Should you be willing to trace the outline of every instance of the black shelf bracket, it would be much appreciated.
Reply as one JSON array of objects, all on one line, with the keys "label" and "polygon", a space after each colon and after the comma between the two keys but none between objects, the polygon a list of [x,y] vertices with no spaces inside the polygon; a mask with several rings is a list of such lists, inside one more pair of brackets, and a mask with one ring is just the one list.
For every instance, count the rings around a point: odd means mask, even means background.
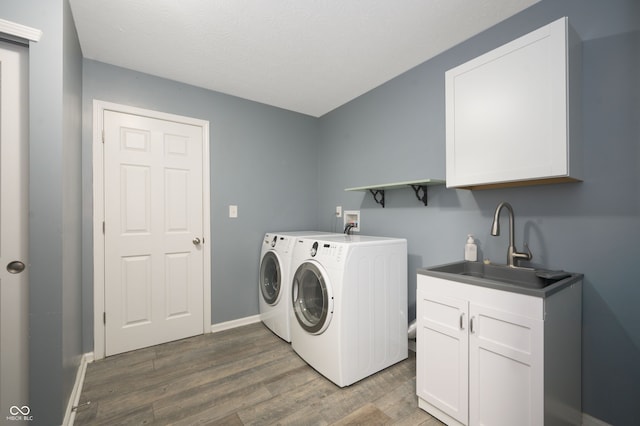
[{"label": "black shelf bracket", "polygon": [[424,207],[428,205],[427,198],[427,186],[425,185],[412,185],[414,184],[410,185],[414,191],[418,200],[424,203]]},{"label": "black shelf bracket", "polygon": [[413,189],[418,200],[427,206],[427,187],[434,185],[443,185],[447,182],[443,180],[437,179],[421,179],[423,180],[418,180],[377,185],[366,186],[350,188],[346,188],[345,191],[363,191],[371,193],[375,202],[385,208],[385,190],[396,189],[403,189],[408,186]]},{"label": "black shelf bracket", "polygon": [[385,190],[383,189],[369,189],[369,191],[372,195],[375,202],[379,204],[384,208],[385,206]]}]

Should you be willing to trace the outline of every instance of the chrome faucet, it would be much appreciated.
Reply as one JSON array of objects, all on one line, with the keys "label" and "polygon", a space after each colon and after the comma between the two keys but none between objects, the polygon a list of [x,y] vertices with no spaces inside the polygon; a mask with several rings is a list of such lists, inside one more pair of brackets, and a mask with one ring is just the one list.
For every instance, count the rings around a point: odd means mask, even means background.
[{"label": "chrome faucet", "polygon": [[527,253],[518,252],[515,246],[514,239],[514,214],[512,206],[506,202],[501,202],[496,209],[491,229],[491,235],[496,236],[500,235],[499,216],[503,207],[506,208],[509,214],[509,244],[507,256],[507,264],[511,267],[517,267],[520,259],[531,260],[533,256],[527,244],[524,244],[527,251]]}]

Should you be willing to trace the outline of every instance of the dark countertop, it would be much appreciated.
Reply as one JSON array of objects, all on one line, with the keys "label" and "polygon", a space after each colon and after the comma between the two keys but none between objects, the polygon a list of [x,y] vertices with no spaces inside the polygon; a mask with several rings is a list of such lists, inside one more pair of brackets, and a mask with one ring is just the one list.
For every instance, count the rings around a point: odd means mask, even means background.
[{"label": "dark countertop", "polygon": [[456,269],[465,263],[474,264],[478,262],[455,262],[449,264],[439,265],[426,268],[418,268],[417,273],[421,275],[425,275],[457,282],[489,288],[543,298],[546,298],[582,280],[584,274],[576,273],[566,273],[570,275],[542,288],[533,288],[470,275],[465,275],[457,273],[447,272],[448,269]]}]

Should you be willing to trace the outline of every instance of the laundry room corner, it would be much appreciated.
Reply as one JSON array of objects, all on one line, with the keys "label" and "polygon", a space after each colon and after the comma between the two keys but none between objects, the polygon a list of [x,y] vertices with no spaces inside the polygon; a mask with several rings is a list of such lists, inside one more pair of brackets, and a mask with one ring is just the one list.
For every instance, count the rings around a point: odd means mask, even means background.
[{"label": "laundry room corner", "polygon": [[[211,322],[213,326],[253,317],[258,314],[258,297],[256,291],[260,250],[258,244],[267,229],[291,230],[316,227],[315,192],[308,189],[315,186],[317,122],[311,117],[102,63],[84,58],[83,65],[83,231],[83,246],[93,246],[92,159],[92,109],[94,99],[157,111],[208,120],[210,124],[211,241],[204,244],[211,244]],[[86,249],[83,254],[83,352],[93,352],[93,276],[92,251]],[[229,217],[229,205],[237,206],[237,218]]]}]

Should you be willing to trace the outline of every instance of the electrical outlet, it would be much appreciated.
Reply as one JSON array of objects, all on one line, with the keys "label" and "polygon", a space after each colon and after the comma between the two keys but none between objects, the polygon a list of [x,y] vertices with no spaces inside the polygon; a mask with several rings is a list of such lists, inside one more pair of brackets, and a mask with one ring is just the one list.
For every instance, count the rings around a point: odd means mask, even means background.
[{"label": "electrical outlet", "polygon": [[336,206],[336,210],[335,213],[337,218],[343,217],[342,216],[342,206]]}]

